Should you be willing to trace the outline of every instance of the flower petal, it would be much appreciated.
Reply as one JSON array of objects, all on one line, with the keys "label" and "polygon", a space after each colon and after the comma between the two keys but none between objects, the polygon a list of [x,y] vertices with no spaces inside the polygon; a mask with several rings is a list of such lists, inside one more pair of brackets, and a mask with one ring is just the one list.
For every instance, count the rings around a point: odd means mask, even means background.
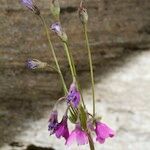
[{"label": "flower petal", "polygon": [[61,125],[57,128],[56,129],[55,134],[57,138],[60,138],[62,135],[64,130],[64,126],[62,125]]},{"label": "flower petal", "polygon": [[97,141],[102,144],[105,142],[105,139],[100,138],[102,137],[97,137],[96,140]]},{"label": "flower petal", "polygon": [[70,146],[74,141],[76,138],[76,134],[75,130],[73,130],[70,135],[65,144],[66,145]]},{"label": "flower petal", "polygon": [[77,132],[76,136],[77,144],[80,145],[84,145],[88,143],[88,139],[87,135],[83,130],[82,132],[81,130]]},{"label": "flower petal", "polygon": [[110,130],[111,131],[112,131],[106,124],[102,123],[97,123],[97,130],[96,128],[98,136],[104,138],[104,139],[109,137]]},{"label": "flower petal", "polygon": [[66,131],[65,129],[62,136],[67,140],[69,136],[69,131],[67,127]]}]

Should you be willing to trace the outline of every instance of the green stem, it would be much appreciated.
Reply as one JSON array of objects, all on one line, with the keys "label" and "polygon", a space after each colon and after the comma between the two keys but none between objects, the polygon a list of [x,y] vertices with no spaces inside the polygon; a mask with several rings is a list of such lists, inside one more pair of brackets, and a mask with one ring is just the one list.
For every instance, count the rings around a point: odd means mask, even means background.
[{"label": "green stem", "polygon": [[88,133],[88,138],[89,142],[90,150],[95,150],[94,143],[90,133]]},{"label": "green stem", "polygon": [[54,48],[51,41],[50,34],[49,34],[47,26],[45,21],[43,17],[41,16],[39,16],[44,26],[46,34],[48,39],[49,45],[49,47],[52,52],[55,62],[56,65],[61,79],[63,86],[63,87],[65,94],[68,92],[64,79],[59,65],[57,58],[55,53]]},{"label": "green stem", "polygon": [[77,77],[76,70],[73,58],[72,54],[68,47],[68,44],[64,42],[64,48],[66,52],[69,64],[72,76],[72,79],[76,81],[77,85],[77,87],[80,92],[82,103],[84,107],[85,108],[86,108],[83,98],[83,96],[81,90],[81,89],[77,80]]},{"label": "green stem", "polygon": [[73,80],[76,79],[75,73],[73,67],[72,62],[68,48],[67,43],[63,42],[64,43],[64,47],[67,57],[69,64],[71,72],[72,78]]},{"label": "green stem", "polygon": [[92,90],[93,104],[93,116],[95,116],[95,98],[94,83],[94,77],[93,72],[92,57],[90,48],[89,41],[87,31],[87,26],[88,25],[84,24],[84,31],[86,42],[88,53],[89,60],[90,70],[91,80],[92,86]]},{"label": "green stem", "polygon": [[[63,86],[65,94],[69,93],[68,92],[67,87],[62,74],[58,61],[55,53],[54,48],[52,44],[50,36],[48,30],[46,23],[43,17],[41,15],[40,18],[44,26],[48,40],[50,49],[52,52],[55,62],[57,69],[56,69],[60,76]],[[75,115],[76,113],[74,109],[73,107],[72,109],[74,113]]]}]

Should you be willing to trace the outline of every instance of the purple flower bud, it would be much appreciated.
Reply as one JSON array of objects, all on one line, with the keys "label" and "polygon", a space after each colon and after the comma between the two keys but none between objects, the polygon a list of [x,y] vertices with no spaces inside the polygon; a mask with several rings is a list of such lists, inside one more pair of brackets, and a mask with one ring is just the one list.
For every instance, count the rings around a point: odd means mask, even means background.
[{"label": "purple flower bud", "polygon": [[67,42],[68,39],[66,34],[62,28],[59,22],[55,22],[57,23],[53,23],[51,26],[51,30],[54,31],[63,42]]},{"label": "purple flower bud", "polygon": [[104,143],[106,138],[111,137],[113,137],[115,134],[115,132],[105,124],[100,122],[96,122],[96,127],[95,131],[97,136],[96,140],[100,143],[103,144]]},{"label": "purple flower bud", "polygon": [[56,129],[55,130],[55,134],[57,138],[60,138],[61,136],[65,138],[67,140],[69,136],[69,132],[67,122],[67,116],[63,116],[62,121],[58,124],[57,125]]},{"label": "purple flower bud", "polygon": [[32,0],[20,0],[22,4],[30,9],[34,8],[33,7],[33,3]]},{"label": "purple flower bud", "polygon": [[58,124],[58,113],[55,109],[55,111],[51,111],[53,112],[51,113],[50,118],[48,122],[49,122],[48,129],[49,132],[50,130],[50,135],[54,134],[56,128]]},{"label": "purple flower bud", "polygon": [[78,124],[77,123],[75,128],[71,133],[69,137],[66,142],[66,145],[70,145],[76,140],[78,145],[84,145],[88,143],[88,136],[86,132],[82,130],[80,125]]},{"label": "purple flower bud", "polygon": [[40,15],[40,11],[36,5],[34,4],[32,0],[20,0],[21,4],[29,9],[35,13],[36,15]]},{"label": "purple flower bud", "polygon": [[45,68],[48,64],[44,62],[42,62],[36,59],[28,59],[27,62],[27,68],[32,69],[36,69]]},{"label": "purple flower bud", "polygon": [[72,103],[75,108],[78,107],[80,100],[80,94],[77,90],[75,83],[72,83],[70,87],[69,92],[66,99],[67,99],[67,103]]},{"label": "purple flower bud", "polygon": [[51,27],[52,31],[53,31],[58,34],[61,34],[62,30],[62,28],[59,22],[55,22],[57,23],[53,23]]}]

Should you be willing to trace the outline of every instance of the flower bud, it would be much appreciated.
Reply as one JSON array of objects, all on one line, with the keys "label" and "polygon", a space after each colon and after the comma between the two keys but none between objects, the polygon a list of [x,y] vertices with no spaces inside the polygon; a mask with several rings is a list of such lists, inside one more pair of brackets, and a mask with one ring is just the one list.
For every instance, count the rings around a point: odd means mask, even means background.
[{"label": "flower bud", "polygon": [[86,24],[88,20],[88,15],[87,10],[84,6],[83,8],[82,2],[79,8],[79,17],[81,21],[82,24]]},{"label": "flower bud", "polygon": [[53,23],[51,27],[51,30],[54,31],[63,42],[67,42],[68,39],[66,34],[62,28],[59,22],[55,22],[57,23]]},{"label": "flower bud", "polygon": [[42,62],[36,59],[28,59],[27,62],[27,68],[35,70],[33,69],[40,69],[45,68],[48,64],[44,62]]},{"label": "flower bud", "polygon": [[37,15],[40,15],[40,11],[38,7],[34,4],[32,0],[20,0],[21,4],[29,9]]},{"label": "flower bud", "polygon": [[81,98],[79,91],[78,91],[76,86],[75,83],[72,83],[70,86],[69,92],[66,98],[67,102],[67,103],[71,103],[73,106],[73,107],[77,108],[80,102],[80,96]]},{"label": "flower bud", "polygon": [[58,114],[57,110],[53,110],[50,115],[49,122],[48,120],[49,124],[48,127],[48,131],[50,131],[50,135],[54,134],[56,128],[58,124]]},{"label": "flower bud", "polygon": [[51,0],[50,10],[51,10],[52,15],[58,19],[60,14],[60,8],[59,1],[57,0]]}]

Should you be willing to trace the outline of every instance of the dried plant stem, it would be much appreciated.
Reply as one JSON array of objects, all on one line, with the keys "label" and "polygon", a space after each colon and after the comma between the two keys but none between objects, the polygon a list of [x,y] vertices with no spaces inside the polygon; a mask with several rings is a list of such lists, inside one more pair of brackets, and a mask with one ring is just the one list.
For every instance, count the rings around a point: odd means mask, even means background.
[{"label": "dried plant stem", "polygon": [[94,82],[93,67],[92,62],[92,58],[91,51],[90,47],[89,42],[87,31],[87,25],[85,24],[83,25],[85,37],[87,49],[88,51],[89,62],[90,68],[91,81],[92,85],[92,90],[93,104],[93,115],[95,118],[95,97]]},{"label": "dried plant stem", "polygon": [[49,50],[51,50],[54,58],[57,69],[61,79],[63,86],[63,87],[65,94],[68,93],[68,92],[65,81],[64,82],[64,77],[63,76],[58,62],[55,51],[54,52],[54,48],[51,41],[50,35],[48,31],[48,28],[46,24],[45,19],[41,16],[39,16],[44,26],[47,37],[49,44]]}]

